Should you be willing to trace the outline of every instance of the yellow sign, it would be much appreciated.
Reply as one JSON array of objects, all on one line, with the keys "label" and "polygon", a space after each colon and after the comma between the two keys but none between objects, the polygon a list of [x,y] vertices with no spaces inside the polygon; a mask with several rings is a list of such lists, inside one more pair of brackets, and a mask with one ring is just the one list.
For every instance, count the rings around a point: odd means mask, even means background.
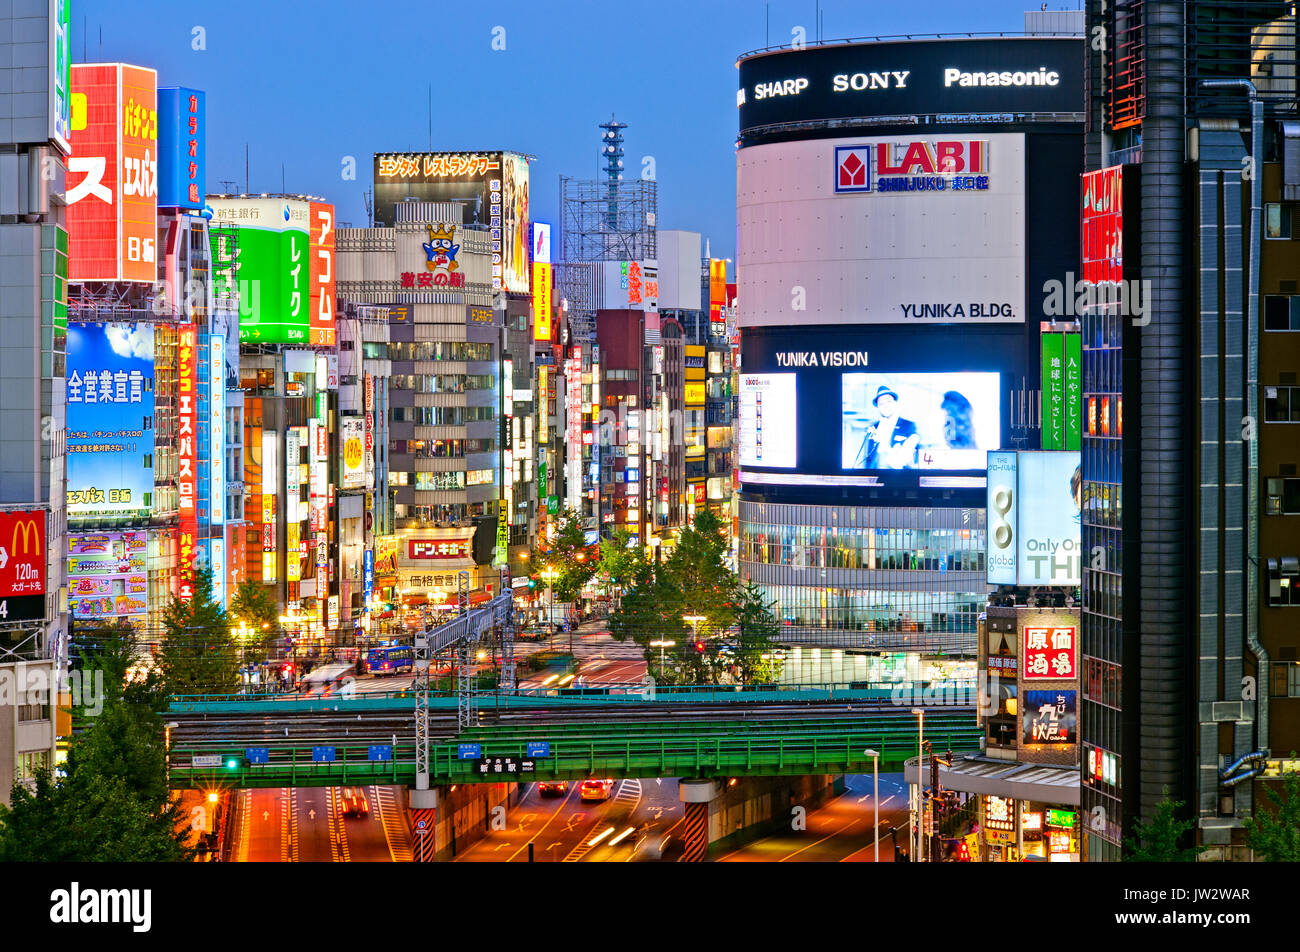
[{"label": "yellow sign", "polygon": [[290,582],[296,582],[301,580],[301,558],[299,550],[300,540],[300,523],[291,520],[286,526],[287,538],[286,580]]},{"label": "yellow sign", "polygon": [[551,319],[552,298],[551,293],[551,264],[534,262],[533,267],[534,336],[534,341],[550,341],[552,332]]},{"label": "yellow sign", "polygon": [[706,386],[704,383],[685,383],[685,403],[689,405],[696,404],[705,404]]}]

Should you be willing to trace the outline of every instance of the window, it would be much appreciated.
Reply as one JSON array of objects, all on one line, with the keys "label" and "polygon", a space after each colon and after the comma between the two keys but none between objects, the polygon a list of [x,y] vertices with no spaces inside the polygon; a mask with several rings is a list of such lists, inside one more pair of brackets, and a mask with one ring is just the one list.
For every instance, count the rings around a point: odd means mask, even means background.
[{"label": "window", "polygon": [[1270,695],[1274,697],[1300,697],[1300,662],[1284,662],[1271,664],[1272,673]]},{"label": "window", "polygon": [[1295,213],[1295,206],[1289,204],[1273,203],[1267,203],[1265,207],[1266,215],[1266,239],[1289,239],[1293,237],[1293,217]]},{"label": "window", "polygon": [[1264,295],[1264,331],[1300,331],[1300,295]]},{"label": "window", "polygon": [[49,768],[49,752],[45,750],[40,751],[20,752],[16,754],[15,763],[15,783],[34,779],[38,772]]},{"label": "window", "polygon": [[1267,480],[1266,515],[1300,514],[1300,478],[1271,478]]},{"label": "window", "polygon": [[1265,386],[1264,391],[1264,422],[1276,422],[1281,423],[1300,422],[1300,387],[1281,387]]},{"label": "window", "polygon": [[20,722],[31,721],[42,721],[50,719],[49,708],[48,702],[38,702],[18,705],[18,719]]},{"label": "window", "polygon": [[1267,559],[1267,605],[1274,607],[1300,607],[1300,557],[1292,556],[1278,558]]}]

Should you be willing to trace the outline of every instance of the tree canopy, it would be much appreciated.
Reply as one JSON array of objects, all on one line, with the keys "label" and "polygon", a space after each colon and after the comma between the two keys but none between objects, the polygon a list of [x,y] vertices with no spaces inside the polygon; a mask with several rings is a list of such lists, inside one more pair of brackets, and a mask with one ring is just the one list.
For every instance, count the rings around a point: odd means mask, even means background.
[{"label": "tree canopy", "polygon": [[[1283,773],[1276,786],[1266,782],[1260,786],[1264,795],[1256,799],[1254,816],[1246,821],[1247,844],[1260,859],[1269,862],[1300,862],[1300,772],[1289,771]],[[1295,760],[1296,755],[1293,751],[1290,759]]]},{"label": "tree canopy", "polygon": [[167,692],[172,695],[216,694],[233,693],[239,686],[240,653],[231,632],[230,622],[224,609],[212,600],[212,576],[208,570],[196,570],[193,596],[189,602],[173,597],[164,614],[165,638],[159,650],[158,664]]}]

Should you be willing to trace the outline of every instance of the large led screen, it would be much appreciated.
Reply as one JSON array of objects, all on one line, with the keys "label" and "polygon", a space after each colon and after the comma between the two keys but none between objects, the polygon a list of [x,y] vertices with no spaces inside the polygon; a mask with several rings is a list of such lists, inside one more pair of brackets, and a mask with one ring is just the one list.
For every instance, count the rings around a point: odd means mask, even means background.
[{"label": "large led screen", "polygon": [[740,458],[742,465],[790,468],[797,463],[797,426],[796,375],[792,373],[778,374],[741,374],[739,394]]},{"label": "large led screen", "polygon": [[844,470],[970,470],[983,468],[987,452],[1000,446],[1000,374],[983,372],[977,373],[846,373],[842,375],[841,458]]}]

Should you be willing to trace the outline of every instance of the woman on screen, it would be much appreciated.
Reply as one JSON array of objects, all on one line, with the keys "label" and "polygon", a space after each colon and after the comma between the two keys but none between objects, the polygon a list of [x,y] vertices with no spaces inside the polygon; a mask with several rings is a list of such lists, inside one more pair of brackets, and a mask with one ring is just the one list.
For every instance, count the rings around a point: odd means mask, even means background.
[{"label": "woman on screen", "polygon": [[947,447],[951,449],[978,449],[973,418],[973,408],[969,400],[962,394],[956,391],[949,391],[944,394],[941,406],[944,417],[944,437]]}]

